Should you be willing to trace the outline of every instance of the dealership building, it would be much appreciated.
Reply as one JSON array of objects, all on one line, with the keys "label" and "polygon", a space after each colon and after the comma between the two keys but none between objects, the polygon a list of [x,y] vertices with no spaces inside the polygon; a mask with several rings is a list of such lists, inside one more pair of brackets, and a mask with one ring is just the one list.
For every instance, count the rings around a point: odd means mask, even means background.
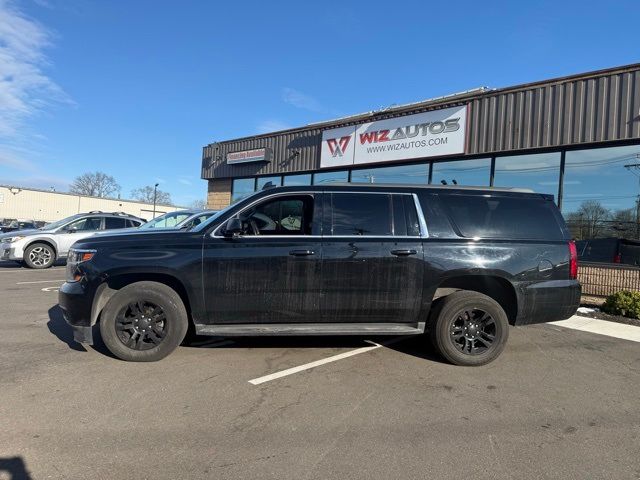
[{"label": "dealership building", "polygon": [[500,89],[483,88],[282,131],[211,143],[203,148],[202,178],[208,180],[208,207],[218,209],[236,201],[271,182],[276,185],[305,185],[335,182],[374,183],[448,184],[528,188],[538,192],[553,194],[564,215],[569,217],[596,202],[613,215],[622,212],[637,214],[636,207],[640,192],[640,63]]}]

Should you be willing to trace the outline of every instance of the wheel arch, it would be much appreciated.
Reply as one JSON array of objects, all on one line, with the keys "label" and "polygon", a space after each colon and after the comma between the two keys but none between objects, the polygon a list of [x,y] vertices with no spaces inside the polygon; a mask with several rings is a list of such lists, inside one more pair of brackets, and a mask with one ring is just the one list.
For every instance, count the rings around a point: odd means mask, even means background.
[{"label": "wheel arch", "polygon": [[500,304],[504,310],[511,325],[515,323],[518,312],[518,299],[516,291],[512,283],[503,277],[496,275],[481,275],[467,274],[448,278],[442,281],[437,287],[432,298],[432,302],[451,294],[456,291],[463,290],[474,291],[488,296]]},{"label": "wheel arch", "polygon": [[55,256],[54,260],[58,259],[58,247],[55,241],[51,239],[47,238],[37,238],[32,240],[31,240],[25,244],[23,248],[23,252],[26,252],[27,249],[33,245],[38,243],[45,244],[52,248],[54,252]]},{"label": "wheel arch", "polygon": [[165,273],[124,273],[112,276],[98,286],[92,305],[91,318],[91,325],[97,323],[104,308],[113,295],[119,290],[125,286],[142,281],[149,281],[163,284],[173,289],[180,297],[187,312],[189,323],[193,325],[191,302],[186,288],[181,280],[175,276]]}]

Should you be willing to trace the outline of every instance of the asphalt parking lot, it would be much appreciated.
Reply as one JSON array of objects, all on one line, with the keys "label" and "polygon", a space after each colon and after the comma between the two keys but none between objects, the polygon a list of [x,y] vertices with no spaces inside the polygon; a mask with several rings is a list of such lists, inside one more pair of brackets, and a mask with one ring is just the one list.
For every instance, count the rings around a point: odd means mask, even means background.
[{"label": "asphalt parking lot", "polygon": [[402,339],[353,337],[204,339],[198,345],[181,347],[164,361],[147,364],[124,363],[110,356],[100,344],[86,349],[74,342],[57,306],[56,287],[65,279],[63,266],[37,272],[0,263],[0,478],[284,478],[307,479],[346,478],[462,478],[485,479],[541,478],[640,478],[640,345],[635,342],[549,325],[513,328],[507,349],[496,362],[481,368],[458,368],[441,362],[420,336]]}]

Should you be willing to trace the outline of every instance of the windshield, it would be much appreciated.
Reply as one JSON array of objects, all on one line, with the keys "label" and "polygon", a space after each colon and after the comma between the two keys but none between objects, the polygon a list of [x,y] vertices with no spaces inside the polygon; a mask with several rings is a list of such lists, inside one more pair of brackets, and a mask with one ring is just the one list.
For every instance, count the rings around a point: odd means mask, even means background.
[{"label": "windshield", "polygon": [[200,224],[200,225],[192,227],[190,230],[193,231],[200,231],[207,228],[215,219],[229,210],[236,205],[232,204],[221,210],[215,213],[209,218],[205,221]]},{"label": "windshield", "polygon": [[178,211],[176,212],[170,212],[154,219],[146,223],[138,228],[143,229],[167,228],[169,229],[176,228],[178,224],[190,217],[194,212]]},{"label": "windshield", "polygon": [[42,230],[52,230],[56,229],[77,218],[81,216],[83,216],[79,214],[74,215],[48,224],[40,228]]}]

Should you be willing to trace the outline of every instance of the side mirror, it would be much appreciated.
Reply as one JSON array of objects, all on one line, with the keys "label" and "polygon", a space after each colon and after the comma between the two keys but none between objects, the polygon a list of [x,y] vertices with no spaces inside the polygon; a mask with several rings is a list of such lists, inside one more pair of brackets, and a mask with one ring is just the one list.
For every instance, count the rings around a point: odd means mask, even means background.
[{"label": "side mirror", "polygon": [[242,221],[239,218],[235,217],[228,220],[225,226],[223,233],[225,237],[237,237],[243,233]]}]

